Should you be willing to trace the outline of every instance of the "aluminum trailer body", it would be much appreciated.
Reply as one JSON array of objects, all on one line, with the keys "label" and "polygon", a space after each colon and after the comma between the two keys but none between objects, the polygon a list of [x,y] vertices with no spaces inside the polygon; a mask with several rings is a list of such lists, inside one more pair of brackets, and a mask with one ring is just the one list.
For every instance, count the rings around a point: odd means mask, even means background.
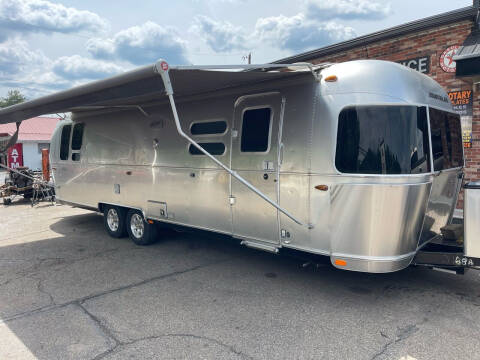
[{"label": "aluminum trailer body", "polygon": [[[432,79],[402,65],[384,61],[362,60],[294,71],[262,68],[239,72],[171,66],[169,72],[176,98],[168,102],[168,85],[157,71],[141,70],[42,99],[4,115],[6,120],[17,121],[33,112],[55,110],[72,111],[71,120],[60,122],[51,139],[51,163],[58,201],[103,211],[107,208],[136,209],[146,222],[165,222],[227,234],[240,239],[245,245],[273,252],[289,248],[330,257],[332,264],[341,269],[368,272],[393,272],[407,267],[420,249],[440,234],[440,229],[451,221],[461,184],[464,161],[459,116],[454,114],[446,91]],[[180,134],[174,119],[177,110],[179,125],[186,135],[226,167],[226,171]],[[105,220],[113,227],[124,220],[124,214],[120,213]]]}]

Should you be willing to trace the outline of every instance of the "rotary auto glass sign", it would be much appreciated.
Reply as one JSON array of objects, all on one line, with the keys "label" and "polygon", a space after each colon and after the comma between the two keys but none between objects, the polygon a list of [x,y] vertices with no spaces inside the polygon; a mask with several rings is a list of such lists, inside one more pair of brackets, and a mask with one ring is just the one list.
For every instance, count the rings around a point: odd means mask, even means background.
[{"label": "rotary auto glass sign", "polygon": [[465,148],[471,148],[472,144],[472,129],[473,107],[473,91],[471,89],[463,90],[447,92],[453,107],[454,111],[460,115],[461,119],[463,142]]},{"label": "rotary auto glass sign", "polygon": [[459,45],[453,45],[444,50],[440,57],[439,61],[440,67],[441,67],[443,71],[451,73],[456,71],[456,63],[453,59],[459,47]]}]

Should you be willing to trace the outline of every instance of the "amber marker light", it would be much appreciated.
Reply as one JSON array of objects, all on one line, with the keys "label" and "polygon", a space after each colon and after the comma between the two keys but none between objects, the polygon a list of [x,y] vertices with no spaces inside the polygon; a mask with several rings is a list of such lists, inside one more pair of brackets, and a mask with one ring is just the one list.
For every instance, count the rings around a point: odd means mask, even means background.
[{"label": "amber marker light", "polygon": [[331,75],[327,76],[324,80],[327,82],[334,82],[338,80],[337,76],[335,75]]},{"label": "amber marker light", "polygon": [[149,219],[146,221],[150,224],[154,224],[154,221]]},{"label": "amber marker light", "polygon": [[328,190],[328,186],[326,185],[319,185],[315,186],[315,189],[322,191],[326,191]]},{"label": "amber marker light", "polygon": [[346,266],[347,264],[347,262],[345,260],[337,259],[334,261],[335,265],[340,266]]}]

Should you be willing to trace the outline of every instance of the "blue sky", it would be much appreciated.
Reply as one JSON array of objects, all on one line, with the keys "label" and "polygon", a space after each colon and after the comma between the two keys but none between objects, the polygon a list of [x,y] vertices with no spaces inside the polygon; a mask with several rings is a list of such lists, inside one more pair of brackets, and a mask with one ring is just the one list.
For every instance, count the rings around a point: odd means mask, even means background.
[{"label": "blue sky", "polygon": [[152,63],[161,56],[173,64],[237,64],[246,61],[242,58],[251,51],[253,63],[267,62],[355,37],[421,18],[471,5],[471,0],[299,0],[264,1],[260,0],[179,0],[170,2],[154,0],[119,0],[115,1],[73,0],[54,1],[40,0],[0,0],[0,96],[4,96],[9,89],[18,89],[31,98],[50,93],[128,70],[140,65]]}]

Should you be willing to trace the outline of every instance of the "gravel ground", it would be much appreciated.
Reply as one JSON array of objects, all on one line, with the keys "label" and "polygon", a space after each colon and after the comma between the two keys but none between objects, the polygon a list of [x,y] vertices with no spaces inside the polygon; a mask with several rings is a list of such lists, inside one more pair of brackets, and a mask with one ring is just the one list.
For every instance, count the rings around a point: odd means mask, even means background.
[{"label": "gravel ground", "polygon": [[54,206],[44,203],[32,208],[28,202],[19,201],[7,207],[0,206],[0,359],[395,359],[448,359],[459,358],[480,359],[480,276],[473,270],[462,277],[421,268],[409,268],[398,273],[377,275],[340,271],[329,266],[303,267],[301,261],[244,248],[235,243],[202,233],[165,232],[158,243],[149,247],[137,247],[127,239],[108,238],[103,228],[102,217],[96,213],[64,206]]}]

